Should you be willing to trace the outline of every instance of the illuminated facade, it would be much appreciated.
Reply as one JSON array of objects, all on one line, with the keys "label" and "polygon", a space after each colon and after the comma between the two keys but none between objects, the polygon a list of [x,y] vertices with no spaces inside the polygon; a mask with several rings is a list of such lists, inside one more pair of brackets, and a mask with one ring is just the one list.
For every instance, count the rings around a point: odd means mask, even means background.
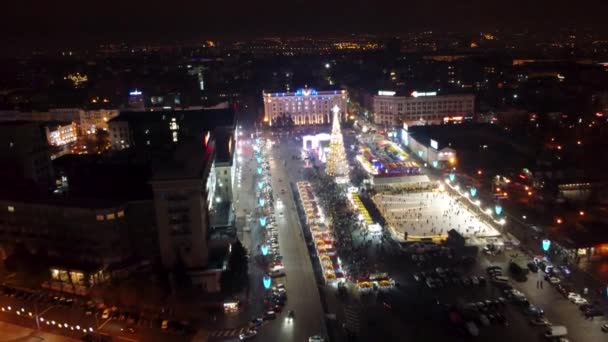
[{"label": "illuminated facade", "polygon": [[435,92],[429,92],[423,93],[414,91],[408,96],[395,96],[396,93],[391,91],[379,91],[378,95],[374,96],[373,103],[374,114],[373,119],[375,124],[387,126],[396,126],[402,123],[406,123],[411,125],[422,124],[436,124],[444,122],[446,118],[451,118],[458,117],[462,118],[473,115],[475,110],[474,107],[475,99],[474,95],[469,94],[451,95],[439,95]]},{"label": "illuminated facade", "polygon": [[45,127],[45,131],[47,140],[49,145],[56,146],[61,146],[77,141],[78,132],[76,123],[72,122],[71,123],[63,124],[50,125]]},{"label": "illuminated facade", "polygon": [[332,108],[336,106],[341,109],[340,118],[343,119],[346,117],[346,102],[348,96],[346,90],[322,91],[317,91],[313,89],[306,88],[300,89],[295,92],[281,93],[263,93],[265,120],[270,126],[295,125],[309,125],[330,124],[332,116]]},{"label": "illuminated facade", "polygon": [[80,114],[80,132],[82,135],[95,133],[97,129],[108,130],[108,121],[118,116],[120,112],[114,109],[100,109],[98,110],[92,110],[82,111]]}]

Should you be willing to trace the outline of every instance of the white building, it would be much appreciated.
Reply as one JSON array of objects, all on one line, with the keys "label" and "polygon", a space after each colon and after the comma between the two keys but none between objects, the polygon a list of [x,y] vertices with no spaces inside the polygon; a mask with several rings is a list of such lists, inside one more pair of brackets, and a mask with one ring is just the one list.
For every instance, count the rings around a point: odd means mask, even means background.
[{"label": "white building", "polygon": [[269,123],[269,125],[281,125],[284,119],[291,119],[295,125],[305,125],[330,124],[332,116],[332,107],[337,106],[340,110],[340,116],[343,120],[346,115],[347,92],[345,90],[323,91],[317,91],[313,89],[306,88],[300,89],[295,92],[281,93],[263,93],[264,109],[265,116],[264,121]]},{"label": "white building", "polygon": [[76,141],[78,136],[78,132],[76,123],[72,122],[63,124],[59,123],[45,126],[45,131],[47,140],[49,145],[56,146],[62,146]]},{"label": "white building", "polygon": [[437,123],[441,123],[448,120],[453,120],[458,121],[474,114],[474,110],[475,97],[471,94],[447,95],[439,95],[435,92],[429,92],[423,93],[415,91],[408,96],[396,96],[396,92],[392,91],[380,91],[373,97],[373,120],[375,124],[386,126],[395,126],[405,123],[409,125],[413,125]]}]

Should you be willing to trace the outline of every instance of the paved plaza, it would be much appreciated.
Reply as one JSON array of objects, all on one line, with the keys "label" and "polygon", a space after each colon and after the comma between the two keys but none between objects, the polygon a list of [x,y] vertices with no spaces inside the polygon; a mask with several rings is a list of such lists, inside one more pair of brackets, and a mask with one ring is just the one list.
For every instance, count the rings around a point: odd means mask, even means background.
[{"label": "paved plaza", "polygon": [[373,200],[385,219],[394,238],[404,240],[404,232],[408,232],[408,237],[419,237],[424,238],[429,237],[446,236],[449,229],[455,229],[465,237],[489,237],[501,235],[498,231],[483,221],[474,213],[444,191],[435,191],[431,192],[420,192],[397,194],[379,194],[374,196]]}]

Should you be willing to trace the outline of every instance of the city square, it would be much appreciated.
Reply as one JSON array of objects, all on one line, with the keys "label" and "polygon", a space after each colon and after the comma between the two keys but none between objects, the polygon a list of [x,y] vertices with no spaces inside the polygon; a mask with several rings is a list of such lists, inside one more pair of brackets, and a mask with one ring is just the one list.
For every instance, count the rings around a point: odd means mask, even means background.
[{"label": "city square", "polygon": [[493,237],[501,235],[496,229],[485,222],[445,191],[436,190],[431,192],[406,192],[399,194],[378,194],[373,197],[374,202],[382,214],[394,239],[405,241],[405,233],[411,238],[427,238],[436,237],[440,239],[446,239],[448,230],[453,229],[465,237]]}]

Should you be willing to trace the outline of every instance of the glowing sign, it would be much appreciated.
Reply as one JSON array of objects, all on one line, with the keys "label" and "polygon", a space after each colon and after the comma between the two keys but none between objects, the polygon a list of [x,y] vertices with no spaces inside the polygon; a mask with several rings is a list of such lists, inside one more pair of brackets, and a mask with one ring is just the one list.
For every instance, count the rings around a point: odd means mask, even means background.
[{"label": "glowing sign", "polygon": [[431,139],[430,142],[430,146],[435,149],[437,150],[438,148],[438,142],[435,140]]},{"label": "glowing sign", "polygon": [[260,217],[259,220],[261,226],[264,227],[266,226],[267,221],[266,217]]},{"label": "glowing sign", "polygon": [[295,95],[298,96],[303,96],[316,95],[318,94],[317,90],[310,88],[312,89],[300,89],[296,90]]},{"label": "glowing sign", "polygon": [[378,90],[378,95],[381,96],[393,96],[397,93],[394,91],[390,91],[380,90],[379,92]]},{"label": "glowing sign", "polygon": [[421,92],[413,91],[411,94],[412,96],[417,98],[418,97],[432,96],[436,96],[437,94],[437,92]]},{"label": "glowing sign", "polygon": [[263,284],[265,289],[269,289],[270,288],[272,283],[272,279],[267,275],[264,275],[263,280]]},{"label": "glowing sign", "polygon": [[501,214],[503,210],[502,206],[498,205],[495,205],[495,209],[494,207],[496,215],[501,215]]},{"label": "glowing sign", "polygon": [[551,244],[551,241],[547,239],[543,239],[542,242],[542,247],[543,251],[547,252],[550,248]]},{"label": "glowing sign", "polygon": [[472,197],[475,197],[477,193],[477,189],[475,187],[471,187],[470,190],[469,190]]},{"label": "glowing sign", "polygon": [[449,176],[450,181],[452,181],[452,183],[455,179],[455,175],[454,173],[450,173]]},{"label": "glowing sign", "polygon": [[135,96],[142,95],[142,92],[136,89],[136,90],[130,92],[129,95],[131,96]]},{"label": "glowing sign", "polygon": [[265,256],[268,254],[269,250],[269,249],[268,245],[264,244],[260,247],[262,255]]}]

